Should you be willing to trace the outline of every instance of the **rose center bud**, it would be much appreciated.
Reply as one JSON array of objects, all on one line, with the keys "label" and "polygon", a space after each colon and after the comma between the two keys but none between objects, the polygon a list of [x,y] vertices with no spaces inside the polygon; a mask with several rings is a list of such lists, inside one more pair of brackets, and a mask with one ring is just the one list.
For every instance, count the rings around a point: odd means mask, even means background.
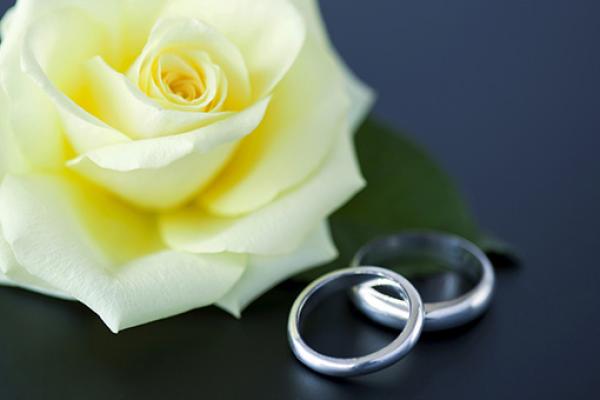
[{"label": "rose center bud", "polygon": [[162,78],[168,87],[172,94],[174,94],[189,102],[198,99],[204,91],[204,87],[203,82],[196,80],[194,77],[183,75],[177,72],[168,72],[163,74]]},{"label": "rose center bud", "polygon": [[148,71],[152,76],[145,91],[147,95],[159,101],[164,105],[170,108],[181,108],[193,111],[211,112],[221,111],[227,98],[228,84],[227,78],[220,66],[213,62],[211,58],[207,53],[200,50],[171,49],[157,55],[153,60]]}]

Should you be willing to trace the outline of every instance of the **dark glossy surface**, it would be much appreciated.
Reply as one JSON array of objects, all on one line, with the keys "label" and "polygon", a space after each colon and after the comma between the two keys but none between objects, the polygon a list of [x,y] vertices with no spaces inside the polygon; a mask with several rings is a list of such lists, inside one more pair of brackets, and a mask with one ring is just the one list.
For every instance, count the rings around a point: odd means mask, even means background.
[{"label": "dark glossy surface", "polygon": [[[598,313],[600,273],[597,251],[600,244],[600,138],[600,4],[597,0],[411,1],[371,1],[323,0],[324,11],[335,42],[351,66],[381,93],[375,113],[409,132],[429,148],[459,183],[482,225],[517,246],[524,262],[520,268],[498,268],[498,293],[489,315],[456,331],[425,335],[411,354],[399,364],[381,373],[354,380],[334,380],[318,376],[299,365],[288,350],[285,332],[287,313],[301,286],[288,283],[269,293],[249,308],[240,322],[215,309],[204,309],[114,335],[85,307],[11,289],[0,289],[0,399],[63,398],[174,398],[375,399],[392,398],[415,399],[597,398],[600,322]],[[394,334],[367,324],[340,297],[324,306],[307,325],[307,333],[320,347],[334,354],[371,351]]]}]

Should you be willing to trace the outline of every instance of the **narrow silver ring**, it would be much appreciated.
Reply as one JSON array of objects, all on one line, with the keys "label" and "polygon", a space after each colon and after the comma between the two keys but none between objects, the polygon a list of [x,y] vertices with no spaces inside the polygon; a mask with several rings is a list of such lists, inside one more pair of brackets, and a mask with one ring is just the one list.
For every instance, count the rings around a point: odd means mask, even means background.
[{"label": "narrow silver ring", "polygon": [[[397,259],[403,256],[424,257],[442,264],[448,268],[471,277],[478,282],[470,291],[454,299],[438,302],[425,303],[424,331],[435,331],[447,329],[462,325],[478,317],[488,308],[494,292],[495,277],[491,262],[479,248],[470,242],[457,236],[433,232],[413,232],[388,236],[372,241],[359,250],[352,262],[353,267],[365,263],[374,264],[389,268],[393,265],[386,265],[384,260]],[[351,300],[367,317],[385,326],[400,329],[404,327],[409,315],[407,304],[404,300],[382,293],[376,289],[377,282],[371,281],[355,286],[350,292]]]},{"label": "narrow silver ring", "polygon": [[[422,330],[424,313],[422,301],[419,294],[409,281],[392,271],[377,267],[358,267],[341,270],[327,274],[312,283],[302,291],[294,303],[291,309],[288,322],[288,340],[294,355],[306,366],[320,373],[331,376],[346,377],[362,375],[380,370],[396,362],[405,356],[413,347],[416,343]],[[307,345],[299,331],[304,317],[319,300],[336,290],[348,288],[373,280],[381,286],[386,286],[392,289],[402,298],[406,299],[408,313],[404,329],[396,339],[385,347],[378,351],[361,357],[345,358],[332,357],[319,353]]]}]

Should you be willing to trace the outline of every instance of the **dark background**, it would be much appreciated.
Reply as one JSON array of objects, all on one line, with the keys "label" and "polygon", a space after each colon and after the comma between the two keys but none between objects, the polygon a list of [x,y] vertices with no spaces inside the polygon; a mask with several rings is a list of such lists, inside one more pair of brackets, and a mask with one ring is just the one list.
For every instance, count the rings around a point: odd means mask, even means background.
[{"label": "dark background", "polygon": [[[519,267],[498,267],[498,293],[490,312],[481,320],[457,331],[425,336],[411,354],[396,366],[377,374],[353,380],[333,380],[316,375],[299,365],[288,352],[285,329],[288,309],[301,286],[287,283],[266,295],[249,308],[240,322],[216,309],[205,309],[112,335],[95,316],[81,305],[51,299],[14,289],[0,289],[0,398],[114,398],[200,398],[349,399],[353,398],[456,399],[554,398],[587,399],[599,397],[600,321],[597,296],[600,279],[597,251],[600,241],[600,166],[598,154],[600,119],[600,3],[596,0],[435,0],[423,1],[377,0],[368,1],[322,0],[322,7],[335,44],[354,70],[380,93],[374,114],[411,134],[413,138],[426,146],[458,182],[482,226],[516,246],[523,262]],[[315,317],[322,328],[315,333],[315,323],[309,324],[309,335],[319,346],[356,351],[380,344],[393,336],[358,319],[342,299],[335,299]],[[1,0],[2,11],[13,2]]]}]

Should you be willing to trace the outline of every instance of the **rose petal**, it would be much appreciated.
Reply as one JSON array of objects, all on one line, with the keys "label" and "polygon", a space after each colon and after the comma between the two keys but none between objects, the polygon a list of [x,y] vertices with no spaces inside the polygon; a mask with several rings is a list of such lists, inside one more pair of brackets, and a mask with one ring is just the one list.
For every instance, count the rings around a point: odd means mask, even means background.
[{"label": "rose petal", "polygon": [[[164,6],[165,0],[105,0],[101,1],[79,0],[19,0],[7,15],[11,19],[2,25],[3,35],[10,30],[12,36],[20,42],[28,29],[32,26],[38,25],[40,19],[57,12],[59,15],[67,10],[76,10],[85,14],[104,26],[107,33],[105,44],[114,50],[115,60],[115,65],[127,68],[139,54],[148,37],[150,30]],[[68,37],[59,38],[59,42],[71,39]],[[20,47],[21,43],[15,43],[10,44]],[[55,32],[48,32],[49,37]],[[3,46],[6,44],[3,39]]]},{"label": "rose petal", "polygon": [[321,265],[334,259],[338,254],[331,238],[328,225],[324,222],[308,236],[299,248],[290,254],[279,256],[251,256],[248,265],[242,277],[230,292],[216,304],[238,318],[243,309],[255,299],[279,283],[311,267]]},{"label": "rose petal", "polygon": [[[5,23],[7,16],[3,20],[3,38],[0,50],[0,81],[2,88],[2,121],[3,127],[1,153],[5,148],[6,154],[2,158],[16,153],[7,150],[4,146],[11,135],[11,140],[23,154],[28,156],[30,167],[49,169],[59,168],[64,161],[63,140],[53,106],[40,89],[21,71],[20,66],[21,33],[19,24],[14,24],[19,17],[16,7],[10,11],[10,24]],[[32,114],[31,110],[37,111]]]},{"label": "rose petal", "polygon": [[69,300],[73,300],[73,298],[59,291],[40,279],[30,274],[18,264],[13,255],[12,250],[4,238],[0,228],[0,284],[3,285],[18,287],[54,297]]},{"label": "rose petal", "polygon": [[287,1],[269,0],[175,0],[168,3],[163,15],[168,16],[195,18],[212,26],[231,40],[239,49],[243,56],[249,72],[254,98],[257,99],[269,94],[286,73],[298,55],[304,39],[305,31],[302,19],[293,6]]},{"label": "rose petal", "polygon": [[2,41],[6,41],[8,33],[11,28],[12,24],[15,19],[16,11],[15,6],[7,10],[2,18],[0,22],[0,37]]},{"label": "rose petal", "polygon": [[33,292],[63,300],[72,301],[77,300],[69,295],[65,294],[46,284],[45,282],[34,276],[29,274],[24,270],[19,270],[18,275],[12,274],[17,278],[12,278],[0,272],[0,285],[19,288]]},{"label": "rose petal", "polygon": [[98,314],[114,333],[125,328],[166,317],[212,303],[229,291],[241,276],[245,263],[244,257],[230,254],[210,255],[195,255],[163,249],[152,230],[153,220],[128,208],[73,179],[53,176],[36,176],[24,177],[6,176],[0,189],[0,219],[5,237],[20,265],[33,275],[84,303]]},{"label": "rose petal", "polygon": [[73,160],[69,161],[68,166],[82,175],[133,203],[149,209],[169,209],[187,201],[211,181],[230,157],[242,137],[251,133],[262,120],[270,99],[266,98],[253,106],[241,112],[232,114],[229,118],[185,134],[143,140],[106,147],[86,153]]},{"label": "rose petal", "polygon": [[7,97],[4,91],[0,87],[0,182],[6,173],[19,173],[25,171],[29,168],[28,164],[23,155],[21,149],[12,129],[9,119],[9,106]]},{"label": "rose petal", "polygon": [[250,214],[235,218],[223,218],[209,215],[197,207],[161,216],[160,223],[163,236],[169,246],[175,249],[199,253],[210,253],[231,252],[247,254],[278,255],[290,253],[298,248],[310,230],[351,197],[364,186],[352,145],[350,135],[343,121],[337,144],[321,169],[295,190],[285,194],[267,206]]},{"label": "rose petal", "polygon": [[350,114],[350,118],[351,130],[356,130],[362,122],[373,105],[375,98],[375,94],[373,90],[356,77],[341,57],[331,42],[328,34],[326,30],[326,25],[321,15],[318,0],[291,0],[303,16],[307,26],[307,31],[311,33],[315,39],[319,41],[336,60],[344,75],[348,93],[351,99]]},{"label": "rose petal", "polygon": [[1,225],[0,227],[0,270],[3,274],[7,274],[9,271],[18,269],[19,265],[15,259],[11,249],[4,237],[2,232]]}]

